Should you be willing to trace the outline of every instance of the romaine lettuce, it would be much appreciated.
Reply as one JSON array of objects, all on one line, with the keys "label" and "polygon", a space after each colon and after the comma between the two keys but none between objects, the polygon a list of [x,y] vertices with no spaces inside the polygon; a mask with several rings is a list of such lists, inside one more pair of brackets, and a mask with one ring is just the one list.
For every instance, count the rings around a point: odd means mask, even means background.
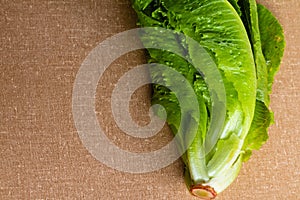
[{"label": "romaine lettuce", "polygon": [[[215,62],[222,77],[226,93],[226,110],[225,123],[220,125],[214,122],[211,114],[213,106],[216,102],[212,101],[211,94],[205,79],[189,62],[174,53],[158,49],[148,49],[150,63],[156,63],[163,64],[180,72],[193,87],[197,96],[201,115],[198,125],[198,129],[186,127],[179,143],[179,148],[183,148],[186,144],[186,139],[192,131],[196,131],[194,140],[182,157],[185,164],[185,175],[187,186],[193,195],[208,199],[212,199],[234,181],[240,169],[242,162],[249,158],[253,149],[258,149],[268,139],[267,130],[273,120],[273,115],[269,109],[271,88],[275,74],[279,67],[283,53],[284,45],[283,31],[279,23],[265,7],[256,4],[255,0],[132,0],[133,7],[137,13],[139,20],[138,24],[143,27],[161,27],[182,33],[196,41],[203,47]],[[152,102],[163,105],[167,112],[167,122],[174,133],[178,132],[182,115],[187,117],[187,113],[180,113],[181,109],[175,94],[163,85],[154,84]],[[187,58],[195,63],[200,59],[191,42],[180,38],[176,38],[168,45],[183,52]],[[170,78],[162,71],[152,71],[150,68],[151,78],[157,82],[166,81],[171,83]],[[144,34],[140,40],[145,43],[150,41],[154,43],[166,42],[163,38],[152,41]],[[157,110],[158,116],[161,111]]]}]

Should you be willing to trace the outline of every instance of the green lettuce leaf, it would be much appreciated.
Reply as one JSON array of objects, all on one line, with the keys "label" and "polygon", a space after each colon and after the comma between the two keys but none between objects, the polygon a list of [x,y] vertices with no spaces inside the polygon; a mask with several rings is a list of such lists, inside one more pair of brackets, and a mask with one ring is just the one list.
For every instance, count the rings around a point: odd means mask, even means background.
[{"label": "green lettuce leaf", "polygon": [[245,140],[243,150],[244,150],[243,161],[247,161],[250,157],[253,149],[257,150],[268,140],[268,128],[273,122],[273,114],[269,109],[269,100],[273,81],[275,75],[278,70],[283,54],[284,47],[285,45],[283,31],[279,23],[269,10],[268,11],[263,5],[255,5],[256,2],[252,0],[245,0],[240,4],[243,12],[244,23],[248,26],[249,37],[251,41],[255,57],[255,61],[257,70],[257,81],[258,83],[256,105],[254,117],[248,134]]},{"label": "green lettuce leaf", "polygon": [[229,3],[233,6],[237,13],[241,16],[242,12],[241,13],[240,7],[238,3],[239,0],[228,0]]},{"label": "green lettuce leaf", "polygon": [[285,46],[284,32],[282,27],[279,22],[274,16],[267,8],[260,4],[258,4],[258,11],[259,27],[261,38],[261,44],[263,53],[266,61],[268,72],[268,89],[270,94],[272,90],[272,86],[274,79],[274,77],[279,69],[280,64],[283,57]]},{"label": "green lettuce leaf", "polygon": [[270,125],[273,121],[273,116],[271,112],[269,112],[268,108],[266,108],[265,104],[260,101],[257,101],[256,103],[254,119],[253,119],[251,127],[247,136],[244,142],[243,150],[245,151],[243,155],[243,161],[247,161],[250,157],[251,155],[253,150],[259,150],[263,144],[267,141],[268,137],[268,133],[267,130]]}]

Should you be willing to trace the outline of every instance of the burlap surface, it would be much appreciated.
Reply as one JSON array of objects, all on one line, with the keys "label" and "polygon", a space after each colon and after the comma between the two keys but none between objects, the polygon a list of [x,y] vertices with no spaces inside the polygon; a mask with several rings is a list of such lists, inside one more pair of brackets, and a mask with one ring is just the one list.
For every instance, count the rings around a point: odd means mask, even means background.
[{"label": "burlap surface", "polygon": [[[128,0],[85,0],[53,0],[49,1],[41,0],[15,1],[2,0],[0,4],[0,153],[0,199],[195,199],[187,192],[183,178],[183,166],[180,160],[167,167],[155,172],[144,174],[132,174],[117,171],[106,166],[92,157],[82,144],[75,129],[72,113],[72,90],[77,71],[86,56],[98,43],[115,34],[136,27],[136,16]],[[285,30],[287,46],[280,72],[277,74],[273,90],[271,107],[275,113],[276,123],[270,128],[270,138],[260,151],[255,152],[250,161],[245,163],[237,180],[225,191],[219,195],[218,200],[287,199],[299,199],[300,155],[299,145],[300,79],[300,51],[299,24],[300,2],[296,0],[280,0],[262,1],[279,19]],[[113,120],[110,109],[110,94],[119,77],[130,68],[145,61],[142,52],[134,52],[126,55],[114,62],[100,83],[97,92],[97,102],[96,109],[99,122],[109,131],[108,137],[123,149],[139,152],[160,148],[171,139],[168,129],[154,137],[146,140],[131,138],[118,129]],[[147,105],[149,105],[149,88],[145,87],[135,93],[131,104],[132,116],[142,124],[147,122]]]}]

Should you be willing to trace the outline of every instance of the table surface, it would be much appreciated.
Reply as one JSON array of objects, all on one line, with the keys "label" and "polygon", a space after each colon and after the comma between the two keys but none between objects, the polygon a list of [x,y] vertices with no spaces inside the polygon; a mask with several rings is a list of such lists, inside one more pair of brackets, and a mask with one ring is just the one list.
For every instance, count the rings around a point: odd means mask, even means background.
[{"label": "table surface", "polygon": [[[136,16],[128,0],[89,0],[85,1],[75,0],[44,0],[18,1],[13,0],[0,2],[0,42],[0,95],[0,199],[195,199],[187,192],[183,178],[183,163],[179,160],[160,170],[143,174],[134,174],[121,172],[106,166],[93,157],[85,148],[76,131],[72,114],[72,95],[75,78],[81,64],[91,50],[108,37],[120,32],[136,27]],[[243,167],[236,181],[226,190],[218,196],[218,200],[287,199],[299,199],[300,161],[299,117],[300,109],[300,32],[299,26],[300,0],[259,0],[271,10],[284,27],[287,45],[281,68],[275,79],[273,90],[271,107],[275,114],[275,123],[269,130],[269,139],[260,151],[255,151],[251,159]],[[145,61],[143,52],[136,51],[122,56],[111,65],[100,81],[97,89],[96,102],[97,116],[101,125],[108,131],[107,135],[118,147],[131,151],[142,152],[160,148],[170,140],[171,136],[167,126],[154,137],[145,140],[132,138],[122,132],[116,125],[113,119],[110,107],[110,95],[114,86],[123,73]],[[144,124],[148,121],[147,108],[149,104],[149,87],[143,87],[134,93],[130,106],[133,118]]]}]

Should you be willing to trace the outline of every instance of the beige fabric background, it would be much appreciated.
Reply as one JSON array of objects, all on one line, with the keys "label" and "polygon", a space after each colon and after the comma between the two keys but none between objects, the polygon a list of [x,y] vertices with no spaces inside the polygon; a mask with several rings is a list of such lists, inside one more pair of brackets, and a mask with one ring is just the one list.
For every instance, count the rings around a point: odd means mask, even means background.
[{"label": "beige fabric background", "polygon": [[[131,8],[129,0],[18,0],[1,0],[0,7],[0,157],[0,199],[187,199],[195,199],[187,192],[183,178],[183,166],[180,160],[165,168],[152,173],[142,174],[128,174],[106,167],[91,156],[82,144],[77,134],[72,117],[72,89],[77,71],[87,54],[100,42],[112,35],[135,27],[136,16]],[[260,151],[255,152],[251,160],[245,163],[237,180],[225,191],[219,195],[218,200],[287,199],[300,199],[300,160],[299,118],[300,108],[300,36],[299,26],[300,0],[261,0],[278,18],[285,28],[287,46],[281,69],[276,77],[272,98],[272,107],[275,113],[276,123],[270,130],[270,138]],[[111,116],[109,100],[113,86],[124,72],[136,65],[144,62],[143,52],[135,52],[123,56],[114,63],[99,84],[97,96],[97,112],[100,123],[111,131],[107,134],[111,140],[124,149],[138,152],[159,149],[171,139],[167,127],[155,137],[145,140],[132,139],[117,128]],[[148,119],[145,105],[149,105],[149,88],[145,87],[136,92],[131,103],[134,118],[141,124],[145,124]]]}]

